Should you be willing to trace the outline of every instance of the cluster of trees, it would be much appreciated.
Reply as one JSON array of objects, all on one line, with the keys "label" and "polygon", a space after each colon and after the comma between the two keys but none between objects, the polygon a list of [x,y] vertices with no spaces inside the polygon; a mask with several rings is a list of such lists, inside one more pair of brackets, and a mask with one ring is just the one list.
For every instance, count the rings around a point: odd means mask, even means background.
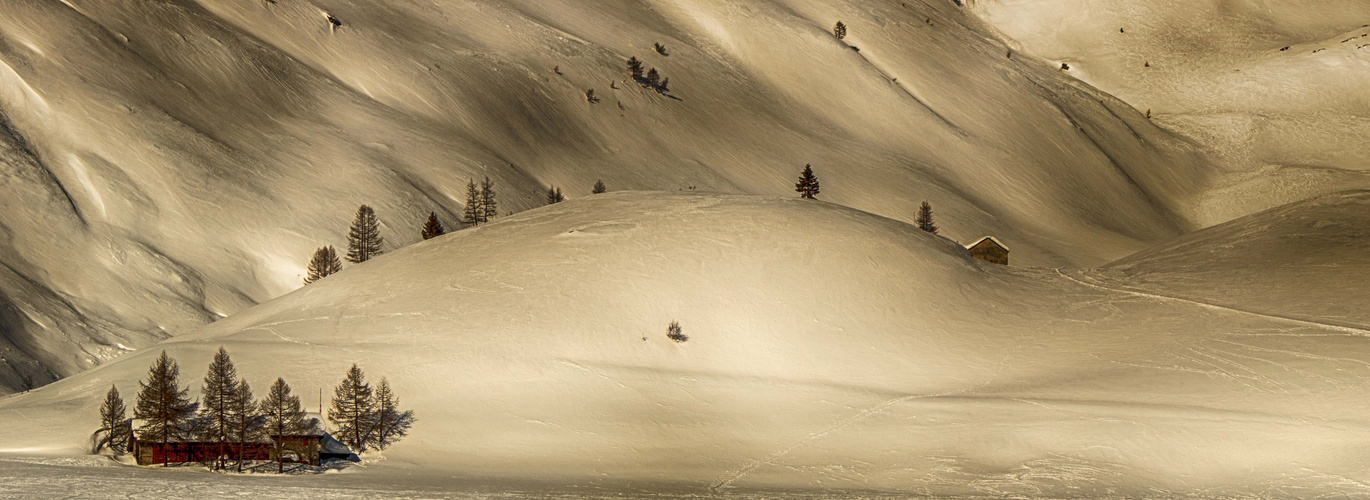
[{"label": "cluster of trees", "polygon": [[469,226],[475,226],[482,223],[486,223],[497,216],[498,206],[493,182],[486,176],[479,186],[472,180],[468,182],[466,204],[463,214],[463,222]]},{"label": "cluster of trees", "polygon": [[[361,205],[349,230],[346,260],[352,263],[361,263],[384,253],[384,240],[380,234],[380,222],[374,210],[366,205]],[[467,199],[462,220],[468,227],[491,221],[497,214],[498,204],[493,182],[487,177],[478,185],[473,179],[467,185]],[[310,260],[304,283],[309,284],[341,271],[344,263],[332,245],[318,248]],[[421,236],[425,241],[448,232],[434,211],[429,216],[420,229]],[[566,200],[558,187],[549,187],[547,194],[547,204],[557,203]],[[607,192],[607,188],[602,180],[597,180],[590,193],[595,194]]]},{"label": "cluster of trees", "polygon": [[[800,193],[801,197],[807,199],[816,199],[816,195],[820,193],[819,181],[810,164],[807,164],[801,173],[795,187],[796,192]],[[923,201],[916,216],[915,223],[921,229],[930,233],[937,234],[939,230],[934,221],[932,208],[929,202]]]},{"label": "cluster of trees", "polygon": [[[271,436],[299,435],[310,431],[300,400],[282,378],[276,379],[263,400],[257,402],[248,381],[240,378],[227,351],[220,346],[204,378],[199,402],[189,398],[189,387],[180,386],[178,364],[164,350],[150,368],[146,381],[141,381],[133,418],[143,421],[137,431],[143,440],[163,443],[190,441],[216,443],[225,450],[233,443],[258,442]],[[374,393],[358,367],[353,365],[343,383],[337,388],[329,417],[352,449],[361,453],[369,444],[383,449],[405,435],[415,419],[413,411],[400,411],[397,398],[383,377]],[[132,438],[130,420],[126,418],[126,407],[116,387],[112,386],[100,410],[101,427],[97,432],[95,452],[105,447],[117,454],[125,453]],[[226,453],[220,452],[211,467],[217,470],[227,468]],[[235,466],[241,473],[241,457]],[[278,470],[283,471],[283,465],[278,461]]]},{"label": "cluster of trees", "polygon": [[[346,261],[359,264],[383,253],[384,240],[380,234],[380,222],[373,208],[361,204],[349,230]],[[342,263],[332,245],[317,249],[310,261],[304,283],[309,284],[341,271]]]},{"label": "cluster of trees", "polygon": [[665,93],[669,92],[669,77],[664,77],[654,68],[650,68],[645,74],[643,73],[644,67],[643,63],[634,56],[627,61],[627,68],[629,73],[633,80],[643,86],[657,91],[661,93]]},{"label": "cluster of trees", "polygon": [[328,420],[334,424],[336,437],[355,451],[360,453],[371,447],[383,449],[407,435],[408,430],[415,420],[414,412],[410,410],[399,410],[398,399],[394,394],[386,378],[382,377],[374,389],[366,382],[364,373],[357,365],[353,364],[342,382],[336,387],[328,415]]}]

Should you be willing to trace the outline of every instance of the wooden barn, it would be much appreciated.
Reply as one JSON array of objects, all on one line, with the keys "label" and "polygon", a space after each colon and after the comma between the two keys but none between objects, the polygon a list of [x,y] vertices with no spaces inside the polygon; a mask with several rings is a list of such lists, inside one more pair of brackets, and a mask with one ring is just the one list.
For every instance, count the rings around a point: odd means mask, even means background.
[{"label": "wooden barn", "polygon": [[1009,265],[1009,249],[995,238],[991,236],[987,236],[982,238],[975,243],[967,247],[972,256],[977,259],[1006,266]]},{"label": "wooden barn", "polygon": [[139,465],[156,465],[166,463],[211,462],[220,454],[226,455],[231,462],[240,459],[247,461],[276,461],[279,447],[281,461],[288,463],[304,463],[316,466],[321,465],[321,452],[325,433],[318,419],[309,419],[310,429],[304,433],[293,435],[272,435],[259,442],[230,442],[226,443],[191,441],[172,442],[164,444],[159,441],[149,441],[135,437],[131,442],[130,451]]}]

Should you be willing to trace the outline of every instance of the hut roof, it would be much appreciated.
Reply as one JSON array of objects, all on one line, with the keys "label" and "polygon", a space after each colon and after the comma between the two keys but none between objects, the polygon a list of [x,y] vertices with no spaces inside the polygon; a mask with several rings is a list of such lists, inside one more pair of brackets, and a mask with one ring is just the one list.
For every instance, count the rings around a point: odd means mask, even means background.
[{"label": "hut roof", "polygon": [[998,246],[1008,252],[1009,248],[1001,242],[995,238],[991,236],[985,236],[970,245],[965,247],[969,249],[979,246],[985,242],[989,241]]}]

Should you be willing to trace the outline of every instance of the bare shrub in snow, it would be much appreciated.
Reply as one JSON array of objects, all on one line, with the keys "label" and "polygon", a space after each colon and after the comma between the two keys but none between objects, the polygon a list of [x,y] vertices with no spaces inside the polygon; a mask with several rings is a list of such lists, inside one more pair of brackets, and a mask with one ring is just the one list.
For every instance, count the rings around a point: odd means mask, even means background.
[{"label": "bare shrub in snow", "polygon": [[668,326],[668,330],[666,336],[671,340],[680,343],[686,342],[689,338],[683,332],[682,328],[677,321],[672,321]]}]

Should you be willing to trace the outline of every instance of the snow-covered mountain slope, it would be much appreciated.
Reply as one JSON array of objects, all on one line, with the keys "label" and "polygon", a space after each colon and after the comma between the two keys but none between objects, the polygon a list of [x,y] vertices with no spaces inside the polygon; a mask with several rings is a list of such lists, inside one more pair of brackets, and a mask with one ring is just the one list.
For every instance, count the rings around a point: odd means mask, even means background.
[{"label": "snow-covered mountain slope", "polygon": [[[811,162],[821,178],[823,199],[901,220],[911,220],[920,201],[932,201],[945,235],[965,241],[990,233],[1011,244],[1017,264],[1099,264],[1192,229],[1188,206],[1205,185],[1206,161],[1191,144],[1155,127],[1129,106],[1040,64],[1005,57],[1006,48],[981,22],[950,2],[653,0],[550,3],[538,0],[408,1],[297,0],[222,2],[116,0],[9,0],[0,16],[0,302],[3,337],[0,392],[16,387],[20,372],[38,372],[40,383],[113,357],[121,344],[137,348],[298,288],[309,253],[324,244],[343,245],[346,226],[359,203],[378,208],[391,247],[417,241],[419,223],[432,210],[454,225],[467,179],[490,176],[500,192],[503,212],[537,207],[551,184],[575,199],[601,178],[612,188],[791,194],[798,171]],[[670,78],[670,95],[660,95],[625,80],[625,60],[634,55]],[[829,34],[838,19],[850,26],[845,43]],[[600,101],[586,102],[591,87]]]},{"label": "snow-covered mountain slope", "polygon": [[1133,105],[1137,110],[1150,110],[1156,123],[1206,144],[1229,169],[1199,205],[1196,214],[1204,225],[1219,223],[1254,212],[1345,189],[1370,187],[1370,93],[1362,82],[1370,81],[1370,3],[1360,0],[1196,0],[1180,2],[1164,0],[969,0],[972,9],[1028,52],[1071,68],[1069,73]]},{"label": "snow-covered mountain slope", "polygon": [[1196,232],[1117,261],[1090,276],[1126,283],[1140,289],[1255,311],[1364,327],[1370,326],[1370,289],[1365,282],[1370,275],[1370,255],[1365,246],[1370,240],[1370,191],[1353,191],[1333,194],[1255,214]]},{"label": "snow-covered mountain slope", "polygon": [[[84,453],[99,402],[112,382],[130,399],[151,361],[163,347],[181,363],[184,380],[197,380],[217,347],[226,346],[244,376],[259,388],[280,375],[306,396],[330,389],[353,361],[373,379],[386,375],[418,420],[410,436],[357,474],[381,484],[449,484],[458,489],[489,480],[538,481],[644,492],[667,485],[688,492],[734,488],[871,489],[935,495],[1156,496],[1175,494],[1301,496],[1367,493],[1365,426],[1370,347],[1363,337],[1322,325],[1286,321],[1110,289],[1049,270],[1001,267],[973,260],[957,244],[899,222],[820,201],[695,194],[611,193],[571,201],[409,246],[203,328],[37,390],[0,399],[0,451],[8,455],[78,455]],[[674,344],[663,335],[670,321],[679,320],[690,340]]]}]

